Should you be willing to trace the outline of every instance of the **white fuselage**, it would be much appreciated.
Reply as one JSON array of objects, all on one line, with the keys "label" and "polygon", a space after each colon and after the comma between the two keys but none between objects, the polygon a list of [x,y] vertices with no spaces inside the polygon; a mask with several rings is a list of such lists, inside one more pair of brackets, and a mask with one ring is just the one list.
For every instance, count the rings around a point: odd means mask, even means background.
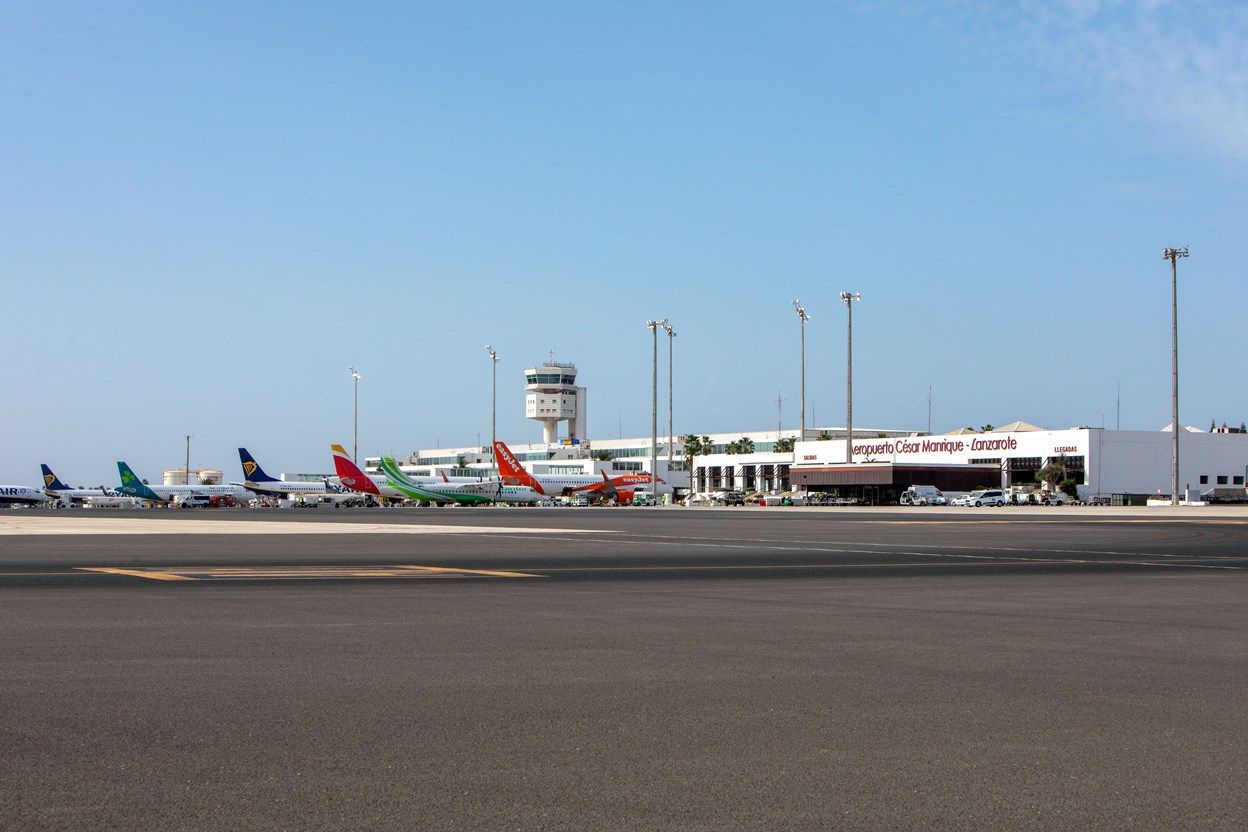
[{"label": "white fuselage", "polygon": [[[464,477],[450,477],[448,482],[440,477],[414,476],[408,475],[408,480],[418,487],[431,487],[493,482],[493,480],[482,480],[478,478]],[[384,498],[404,500],[409,499],[407,495],[390,485],[386,476],[382,475],[368,475],[369,480],[376,486],[379,496]],[[342,481],[343,486],[362,493],[372,493],[361,488],[353,482]]]},{"label": "white fuselage", "polygon": [[[609,481],[590,475],[541,475],[533,474],[533,478],[539,483],[548,496],[555,497],[574,492],[587,495],[596,493],[609,494],[613,491],[652,491],[653,487],[648,474],[618,474]],[[659,493],[669,493],[671,488],[661,481],[658,485]],[[635,482],[621,482],[626,478],[639,480]]]},{"label": "white fuselage", "polygon": [[519,504],[530,504],[549,499],[528,486],[522,486],[502,485],[497,498],[497,502]]},{"label": "white fuselage", "polygon": [[324,481],[275,481],[255,482],[248,480],[242,484],[246,488],[257,493],[284,495],[304,495],[325,494],[331,492]]},{"label": "white fuselage", "polygon": [[14,504],[18,503],[29,504],[43,503],[49,497],[41,490],[24,486],[14,486],[2,485],[0,489],[0,504]]},{"label": "white fuselage", "polygon": [[83,501],[91,497],[119,496],[117,492],[111,489],[95,488],[77,488],[57,489],[45,488],[44,491],[50,498],[78,502]]},{"label": "white fuselage", "polygon": [[242,486],[221,484],[223,485],[151,485],[147,486],[162,500],[168,502],[179,496],[230,496],[239,501],[246,501],[256,497],[255,493]]}]

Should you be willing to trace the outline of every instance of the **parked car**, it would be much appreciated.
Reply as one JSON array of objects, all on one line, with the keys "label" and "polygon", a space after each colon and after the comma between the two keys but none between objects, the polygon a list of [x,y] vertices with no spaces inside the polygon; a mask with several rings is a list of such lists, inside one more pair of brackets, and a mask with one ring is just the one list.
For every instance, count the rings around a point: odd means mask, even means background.
[{"label": "parked car", "polygon": [[723,499],[724,505],[729,506],[745,506],[745,496],[742,492],[736,491],[731,491],[724,494]]},{"label": "parked car", "polygon": [[1006,497],[1004,491],[997,489],[991,489],[989,490],[978,490],[970,493],[967,497],[967,501],[964,505],[976,506],[976,507],[985,505],[996,506],[1003,506],[1006,502]]}]

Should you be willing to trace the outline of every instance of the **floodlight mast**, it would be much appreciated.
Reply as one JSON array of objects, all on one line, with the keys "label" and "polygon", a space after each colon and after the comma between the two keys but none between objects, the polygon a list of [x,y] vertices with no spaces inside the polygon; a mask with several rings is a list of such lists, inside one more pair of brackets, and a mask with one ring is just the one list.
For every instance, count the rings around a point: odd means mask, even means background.
[{"label": "floodlight mast", "polygon": [[651,489],[657,501],[657,381],[658,375],[657,366],[657,332],[662,323],[657,320],[651,320],[646,323],[652,334],[652,431],[650,451],[650,464]]},{"label": "floodlight mast", "polygon": [[853,462],[853,425],[852,372],[853,368],[852,355],[852,312],[853,304],[862,300],[861,293],[842,292],[839,299],[846,304],[848,314],[847,321],[847,403],[846,436],[846,463]]},{"label": "floodlight mast", "polygon": [[668,415],[668,470],[671,471],[674,457],[673,412],[673,397],[674,383],[673,379],[674,361],[674,339],[677,335],[671,322],[665,318],[660,322],[668,337],[669,368]]},{"label": "floodlight mast", "polygon": [[361,376],[357,369],[353,366],[349,366],[349,370],[353,379],[354,390],[353,427],[353,463],[358,464],[358,387]]},{"label": "floodlight mast", "polygon": [[496,446],[497,439],[496,430],[496,377],[497,365],[499,358],[495,349],[490,345],[486,345],[485,349],[491,361],[492,394],[491,405],[491,459],[493,459],[496,476],[498,467],[497,465]]},{"label": "floodlight mast", "polygon": [[806,438],[806,394],[805,371],[805,325],[811,319],[799,299],[794,299],[792,303],[800,322],[800,401],[799,416],[800,438],[803,442]]},{"label": "floodlight mast", "polygon": [[1172,273],[1172,415],[1171,423],[1172,437],[1172,484],[1171,504],[1177,506],[1179,502],[1179,436],[1180,432],[1179,415],[1178,346],[1177,289],[1177,259],[1189,257],[1189,249],[1185,246],[1163,249],[1163,259],[1170,261]]}]

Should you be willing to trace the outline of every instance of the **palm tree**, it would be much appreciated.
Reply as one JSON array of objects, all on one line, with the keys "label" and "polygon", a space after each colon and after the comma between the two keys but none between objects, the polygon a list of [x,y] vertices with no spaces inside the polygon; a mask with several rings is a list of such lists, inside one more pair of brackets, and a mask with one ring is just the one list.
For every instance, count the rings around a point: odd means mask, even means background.
[{"label": "palm tree", "polygon": [[707,455],[713,452],[714,447],[709,436],[698,436],[690,434],[680,437],[688,466],[689,474],[689,493],[694,494],[694,479],[695,461],[698,456]]},{"label": "palm tree", "polygon": [[775,442],[772,450],[777,453],[788,453],[793,452],[797,438],[792,436],[780,439]]}]

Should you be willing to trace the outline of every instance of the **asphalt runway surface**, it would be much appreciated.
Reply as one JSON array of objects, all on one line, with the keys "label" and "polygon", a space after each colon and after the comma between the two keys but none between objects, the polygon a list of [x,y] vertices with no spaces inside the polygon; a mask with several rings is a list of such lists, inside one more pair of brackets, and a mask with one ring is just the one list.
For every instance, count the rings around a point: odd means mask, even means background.
[{"label": "asphalt runway surface", "polygon": [[[1162,518],[1070,508],[1035,514],[995,510],[919,513],[760,510],[423,510],[246,512],[148,512],[89,519],[89,512],[3,512],[0,518],[0,829],[515,829],[519,830],[996,829],[1242,829],[1248,826],[1248,545],[1248,517],[1207,512]],[[35,517],[40,529],[7,529],[4,517]],[[74,523],[115,522],[111,530],[79,534]]]}]

